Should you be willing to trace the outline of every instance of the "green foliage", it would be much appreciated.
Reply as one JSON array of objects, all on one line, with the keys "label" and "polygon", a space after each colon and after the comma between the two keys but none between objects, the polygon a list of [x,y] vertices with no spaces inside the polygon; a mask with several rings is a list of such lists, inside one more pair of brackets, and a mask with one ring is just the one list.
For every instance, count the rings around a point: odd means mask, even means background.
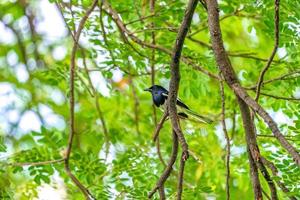
[{"label": "green foliage", "polygon": [[[75,81],[75,134],[70,161],[71,170],[84,186],[98,199],[146,199],[148,193],[155,185],[164,167],[160,161],[155,146],[151,138],[155,127],[151,97],[142,90],[151,85],[150,67],[152,50],[131,40],[126,41],[113,20],[106,12],[102,13],[107,42],[100,26],[99,8],[96,8],[86,23],[82,33],[82,41],[76,55],[77,67]],[[24,4],[5,0],[0,2],[0,9],[6,12],[0,12],[0,30],[4,29],[13,37],[12,41],[0,38],[0,195],[0,199],[32,199],[40,195],[40,189],[45,186],[50,186],[65,193],[65,199],[83,199],[82,195],[66,174],[63,162],[45,165],[30,166],[31,163],[61,159],[65,154],[69,132],[69,74],[70,58],[73,42],[69,33],[54,39],[37,28],[42,21],[42,11],[48,8],[39,9],[40,2],[31,0]],[[225,139],[220,125],[221,99],[219,92],[219,82],[181,61],[181,78],[179,92],[180,98],[196,112],[213,117],[216,122],[211,125],[201,125],[183,120],[181,124],[192,154],[185,166],[183,199],[225,199],[225,172]],[[273,0],[247,1],[228,0],[220,2],[221,27],[225,46],[233,66],[242,85],[246,87],[254,85],[272,50],[274,41],[274,9]],[[156,16],[150,16],[149,1],[126,1],[116,0],[109,3],[119,13],[128,30],[142,41],[152,43],[151,23],[154,23],[156,45],[172,50],[178,28],[183,18],[186,1],[155,1]],[[225,85],[226,111],[226,120],[229,134],[231,138],[231,169],[230,190],[232,199],[253,199],[245,139],[241,118],[235,97],[231,90]],[[300,18],[299,1],[287,0],[281,1],[280,18],[280,50],[265,77],[266,81],[300,69],[299,22]],[[277,175],[272,175],[272,179],[284,183],[291,193],[287,194],[278,189],[279,199],[287,199],[289,195],[300,197],[300,170],[272,135],[271,130],[258,118],[255,122],[258,134],[271,137],[257,137],[262,155],[272,161],[278,170]],[[183,50],[183,55],[199,66],[218,76],[218,71],[210,44],[205,10],[199,3],[189,33],[192,38],[186,38]],[[300,108],[299,101],[289,101],[261,95],[259,102],[280,125],[280,129],[296,148],[300,149]],[[299,98],[300,73],[263,85],[262,92],[275,96]],[[65,1],[50,0],[47,6],[55,8],[55,3],[65,5],[62,10],[71,31],[78,25],[86,10],[91,4],[92,0],[72,1],[72,14]],[[170,75],[170,56],[162,51],[155,50],[155,83],[167,88]],[[170,122],[167,121],[160,133],[160,146],[163,159],[168,161],[171,150],[171,139]],[[174,170],[165,185],[166,193],[170,199],[176,199],[176,188],[179,163],[175,163]],[[270,192],[264,179],[260,174],[260,179],[265,191]],[[34,31],[30,30],[29,18],[34,17]],[[24,116],[30,111],[35,117],[24,121]],[[162,113],[157,110],[158,121]],[[57,48],[63,48],[62,52],[57,53]],[[105,126],[101,120],[101,113],[105,121]],[[254,92],[249,90],[249,95],[254,96]],[[57,31],[65,27],[56,26]],[[104,137],[107,128],[108,138]],[[98,100],[100,109],[95,105]],[[85,62],[89,73],[84,68]],[[142,20],[138,18],[148,16]]]}]

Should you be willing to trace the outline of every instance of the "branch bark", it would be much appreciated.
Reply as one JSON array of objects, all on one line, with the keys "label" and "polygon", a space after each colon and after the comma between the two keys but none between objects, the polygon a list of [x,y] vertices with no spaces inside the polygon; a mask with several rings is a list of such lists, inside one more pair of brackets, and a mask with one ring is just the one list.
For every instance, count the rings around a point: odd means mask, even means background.
[{"label": "branch bark", "polygon": [[180,79],[180,59],[184,41],[190,27],[193,15],[197,6],[198,0],[189,0],[185,13],[184,18],[179,29],[173,49],[172,57],[170,67],[171,75],[170,86],[169,84],[168,106],[169,114],[172,126],[172,128],[176,133],[182,148],[182,155],[181,160],[180,169],[177,192],[177,199],[179,200],[181,199],[182,191],[183,173],[185,162],[188,159],[189,155],[188,149],[188,145],[182,132],[177,114],[177,110],[176,105]]},{"label": "branch bark", "polygon": [[159,190],[160,195],[160,199],[164,200],[165,199],[164,186],[165,181],[167,180],[170,175],[172,171],[173,166],[176,160],[178,152],[178,140],[177,135],[173,129],[172,133],[173,139],[172,151],[171,156],[166,168],[165,169],[153,190],[149,193],[148,197],[150,200],[157,190]]},{"label": "branch bark", "polygon": [[176,104],[179,85],[180,79],[180,72],[179,68],[180,60],[183,44],[191,23],[193,14],[197,5],[198,1],[196,0],[190,0],[187,7],[183,21],[179,29],[173,49],[172,57],[170,66],[171,70],[171,77],[169,89],[168,102],[169,114],[172,125],[172,127],[175,131],[181,144],[183,152],[183,157],[182,159],[186,160],[188,157],[188,146],[182,133],[177,114]]},{"label": "branch bark", "polygon": [[218,65],[226,81],[226,82],[235,93],[237,97],[243,101],[239,101],[241,105],[240,106],[248,106],[253,110],[258,113],[259,116],[264,119],[265,123],[266,123],[282,146],[288,151],[293,158],[296,164],[300,167],[300,156],[296,148],[291,145],[284,137],[280,131],[276,123],[270,116],[255,100],[251,98],[240,84],[232,67],[229,59],[224,48],[220,27],[219,20],[218,5],[216,0],[207,1],[208,9],[208,16],[209,14],[208,20],[213,49],[216,59]]}]

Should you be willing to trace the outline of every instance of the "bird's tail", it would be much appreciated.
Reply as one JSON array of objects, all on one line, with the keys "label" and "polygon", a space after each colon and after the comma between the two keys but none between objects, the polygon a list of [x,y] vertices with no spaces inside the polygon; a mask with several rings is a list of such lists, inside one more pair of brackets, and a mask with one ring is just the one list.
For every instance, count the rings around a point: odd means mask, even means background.
[{"label": "bird's tail", "polygon": [[185,111],[188,115],[188,119],[194,121],[198,122],[203,123],[211,124],[213,121],[213,120],[207,117],[200,115],[197,113],[189,109],[185,109]]}]

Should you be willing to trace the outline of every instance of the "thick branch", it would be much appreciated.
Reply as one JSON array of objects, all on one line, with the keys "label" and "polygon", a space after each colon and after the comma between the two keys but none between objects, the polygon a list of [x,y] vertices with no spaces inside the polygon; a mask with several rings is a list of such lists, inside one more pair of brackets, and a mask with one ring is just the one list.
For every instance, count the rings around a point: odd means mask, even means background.
[{"label": "thick branch", "polygon": [[[220,27],[219,20],[219,13],[218,5],[216,0],[207,1],[208,13],[208,21],[213,49],[218,66],[224,77],[228,85],[232,83],[237,82],[236,76],[232,68],[228,57],[226,54],[223,44]],[[251,119],[250,111],[248,105],[237,95],[236,95],[241,112],[247,145],[247,149],[250,168],[250,172],[255,199],[259,200],[262,199],[262,190],[261,185],[259,180],[258,171],[257,167],[255,163],[256,142],[255,137],[255,133],[253,121]]]},{"label": "thick branch", "polygon": [[258,200],[262,199],[262,190],[260,182],[259,177],[258,171],[256,163],[259,158],[259,151],[256,140],[255,135],[255,130],[253,120],[252,120],[249,108],[245,102],[240,98],[237,96],[238,101],[241,112],[245,134],[245,138],[247,145],[247,150],[250,168],[250,177],[251,175],[252,184],[254,192],[255,199]]},{"label": "thick branch", "polygon": [[175,43],[173,49],[172,57],[170,66],[171,70],[171,77],[169,89],[168,102],[168,106],[169,114],[173,130],[175,131],[181,144],[182,150],[182,155],[180,167],[179,179],[178,184],[177,199],[180,200],[182,193],[183,173],[185,162],[188,158],[189,155],[188,148],[185,138],[183,134],[179,123],[179,119],[177,115],[177,110],[176,106],[178,89],[180,80],[180,59],[183,46],[185,38],[188,32],[189,28],[191,24],[192,18],[198,2],[198,0],[189,0],[188,5],[185,11],[185,15],[178,32]]},{"label": "thick branch", "polygon": [[183,158],[185,161],[188,157],[188,146],[186,142],[182,132],[179,124],[179,120],[177,114],[176,104],[180,78],[180,72],[179,67],[181,54],[184,41],[190,26],[193,14],[197,5],[198,0],[190,0],[187,9],[186,9],[184,18],[179,29],[173,49],[171,64],[171,77],[169,90],[168,101],[169,114],[173,129],[174,129],[177,135],[182,147],[184,157]]},{"label": "thick branch", "polygon": [[213,48],[217,63],[225,79],[227,84],[232,88],[236,95],[240,98],[250,107],[262,117],[280,143],[291,155],[296,163],[300,166],[300,156],[298,152],[284,137],[280,131],[276,123],[270,116],[255,100],[250,97],[247,93],[241,86],[232,67],[223,45],[220,27],[219,20],[218,6],[216,0],[207,1],[208,6],[209,22],[210,32],[212,43]]},{"label": "thick branch", "polygon": [[171,156],[166,168],[165,169],[161,176],[156,185],[150,193],[149,192],[148,198],[152,198],[152,197],[158,189],[160,193],[160,198],[164,200],[165,199],[164,190],[164,184],[167,179],[170,175],[172,171],[173,166],[176,160],[178,152],[178,140],[177,135],[173,129],[172,133],[173,139],[173,143]]}]

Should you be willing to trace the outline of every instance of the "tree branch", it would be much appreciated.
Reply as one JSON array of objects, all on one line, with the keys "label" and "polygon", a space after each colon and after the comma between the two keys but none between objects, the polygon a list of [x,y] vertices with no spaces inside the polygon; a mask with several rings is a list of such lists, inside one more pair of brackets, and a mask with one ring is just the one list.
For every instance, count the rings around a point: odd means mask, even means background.
[{"label": "tree branch", "polygon": [[237,97],[242,99],[246,106],[250,107],[262,117],[280,143],[290,154],[293,158],[299,167],[300,165],[300,156],[298,152],[284,137],[280,131],[276,123],[270,116],[255,100],[250,97],[240,84],[232,67],[223,45],[220,27],[219,20],[218,6],[216,0],[211,0],[206,3],[209,5],[208,8],[210,33],[215,56],[219,67],[227,83],[235,93]]},{"label": "tree branch", "polygon": [[[216,61],[227,83],[238,82],[235,73],[234,73],[228,57],[224,48],[220,27],[219,18],[219,10],[217,0],[207,0],[208,14],[208,22],[212,44],[213,51],[215,55]],[[247,149],[250,168],[250,172],[255,199],[259,200],[262,199],[262,190],[261,185],[259,180],[258,171],[257,167],[255,163],[255,154],[257,145],[256,145],[254,125],[251,119],[250,111],[248,105],[236,94],[237,99],[241,112],[245,133],[245,137],[247,144]]]},{"label": "tree branch", "polygon": [[[291,78],[287,78],[290,76],[292,76],[296,74],[300,74],[300,70],[297,70],[290,72],[275,78],[265,81],[262,82],[262,86],[276,81],[290,79],[299,77],[300,76],[295,76]],[[250,90],[255,90],[257,88],[257,84],[252,86],[246,87],[244,87],[245,89]]]},{"label": "tree branch", "polygon": [[45,161],[33,162],[17,163],[11,163],[8,165],[17,166],[35,166],[46,165],[60,163],[64,161],[66,159],[62,158],[61,159],[53,160]]},{"label": "tree branch", "polygon": [[275,42],[273,50],[270,57],[269,57],[268,61],[266,65],[261,72],[259,78],[257,85],[256,92],[255,101],[258,101],[260,94],[260,92],[264,77],[265,74],[269,68],[274,58],[278,48],[279,40],[279,10],[280,0],[275,0],[275,6],[274,23],[275,31],[274,29],[275,34],[274,38]]},{"label": "tree branch", "polygon": [[153,190],[148,194],[148,197],[150,200],[157,190],[159,190],[160,195],[160,199],[164,200],[165,199],[164,186],[165,181],[167,180],[170,175],[172,171],[173,166],[176,160],[178,152],[178,140],[177,135],[173,129],[172,133],[173,139],[172,151],[171,156],[166,168],[165,169]]},{"label": "tree branch", "polygon": [[168,116],[168,110],[166,110],[163,115],[160,121],[157,125],[155,131],[153,135],[153,141],[155,142],[157,139],[159,135],[159,133],[161,129],[162,128],[164,123],[166,120]]},{"label": "tree branch", "polygon": [[179,66],[180,60],[183,44],[191,23],[192,17],[198,2],[197,0],[190,0],[187,7],[183,21],[181,24],[173,49],[172,57],[170,66],[171,70],[171,78],[170,82],[168,100],[168,104],[169,114],[172,125],[172,127],[175,131],[181,144],[183,152],[183,157],[182,159],[186,160],[188,157],[188,146],[186,142],[180,127],[179,123],[179,119],[178,119],[176,106],[177,96],[179,86],[180,76]]},{"label": "tree branch", "polygon": [[220,73],[220,92],[222,109],[221,116],[221,120],[223,131],[225,137],[226,143],[226,199],[229,200],[230,200],[230,140],[229,135],[227,131],[225,120],[225,108],[226,110],[225,103],[225,98],[223,81]]},{"label": "tree branch", "polygon": [[289,97],[285,97],[279,96],[274,95],[262,92],[260,92],[261,95],[269,97],[280,100],[293,101],[300,101],[300,98]]},{"label": "tree branch", "polygon": [[[99,69],[93,70],[88,69],[86,62],[85,50],[78,42],[78,47],[80,48],[83,60],[83,62],[84,70],[87,76],[87,79],[91,88],[92,92],[92,94],[88,88],[88,91],[95,100],[95,104],[98,115],[102,125],[105,141],[106,145],[105,149],[106,158],[109,150],[109,136],[108,131],[103,113],[100,106],[99,97],[98,93],[93,85],[89,75],[90,70],[91,71],[99,71]],[[69,27],[63,14],[61,6],[56,1],[56,6],[59,11],[61,16],[67,27],[70,35],[71,35],[74,41],[75,41],[75,36],[76,30],[74,30],[74,33],[72,31],[70,27]],[[73,18],[73,14],[71,14],[72,16]],[[72,10],[71,7],[70,10]]]},{"label": "tree branch", "polygon": [[[163,52],[171,56],[172,56],[173,53],[172,50],[170,50],[162,46],[156,45],[143,41],[137,37],[131,32],[130,32],[124,24],[119,16],[119,15],[111,6],[107,1],[108,0],[104,0],[104,10],[108,15],[112,17],[112,18],[115,22],[117,26],[121,31],[126,38],[125,34],[133,41],[138,44],[144,47],[155,49],[159,51]],[[212,73],[193,62],[191,59],[182,56],[181,59],[184,63],[193,67],[194,69],[199,71],[205,74],[214,79],[218,79],[218,77]]]},{"label": "tree branch", "polygon": [[76,65],[76,60],[75,62],[77,47],[78,49],[78,44],[82,29],[84,28],[85,23],[92,12],[96,6],[98,2],[98,0],[94,0],[91,6],[86,12],[84,16],[82,18],[77,29],[76,33],[74,37],[74,42],[71,54],[70,73],[70,97],[69,101],[70,107],[70,131],[67,149],[66,151],[65,164],[65,170],[67,174],[81,191],[84,195],[86,199],[92,199],[92,196],[88,190],[88,189],[83,186],[80,182],[73,174],[70,169],[69,161],[72,148],[73,140],[75,134],[74,113],[74,84]]},{"label": "tree branch", "polygon": [[198,0],[189,0],[185,13],[184,18],[179,29],[173,49],[172,57],[170,66],[171,76],[169,87],[168,102],[167,102],[169,114],[172,126],[172,128],[176,133],[182,148],[182,155],[181,160],[179,177],[177,195],[177,199],[179,200],[181,199],[182,191],[183,173],[185,162],[188,159],[189,155],[188,149],[188,145],[183,134],[179,123],[179,119],[177,115],[177,110],[176,106],[178,89],[179,89],[180,75],[180,59],[183,46],[185,38],[187,34],[191,24],[192,18],[198,2]]},{"label": "tree branch", "polygon": [[[183,176],[184,176],[185,160],[183,159],[180,160],[180,165],[178,177],[177,193],[177,200],[181,200],[182,196],[183,184],[183,179],[184,181]],[[182,152],[182,156],[181,157],[183,158],[185,156],[184,153],[185,152]]]},{"label": "tree branch", "polygon": [[[155,83],[155,75],[156,71],[155,66],[155,49],[153,48],[151,52],[150,64],[151,70],[151,85],[154,85]],[[159,158],[159,159],[164,166],[166,166],[165,160],[164,162],[161,152],[160,145],[159,135],[158,135],[153,139],[156,144],[157,153]],[[151,22],[150,27],[152,29],[151,36],[152,41],[151,42],[152,45],[156,45],[156,43],[155,30],[154,32],[155,26],[154,22],[155,21]],[[150,0],[149,4],[151,15],[154,16],[156,15],[155,8],[155,0]],[[157,127],[157,117],[156,108],[154,104],[155,103],[152,103],[153,117],[155,127]],[[155,141],[156,139],[156,143]]]},{"label": "tree branch", "polygon": [[113,62],[114,64],[115,62],[115,58],[113,52],[110,48],[108,41],[106,32],[103,21],[103,0],[101,0],[99,3],[99,19],[100,27],[102,32],[103,40],[106,46],[110,56]]}]

